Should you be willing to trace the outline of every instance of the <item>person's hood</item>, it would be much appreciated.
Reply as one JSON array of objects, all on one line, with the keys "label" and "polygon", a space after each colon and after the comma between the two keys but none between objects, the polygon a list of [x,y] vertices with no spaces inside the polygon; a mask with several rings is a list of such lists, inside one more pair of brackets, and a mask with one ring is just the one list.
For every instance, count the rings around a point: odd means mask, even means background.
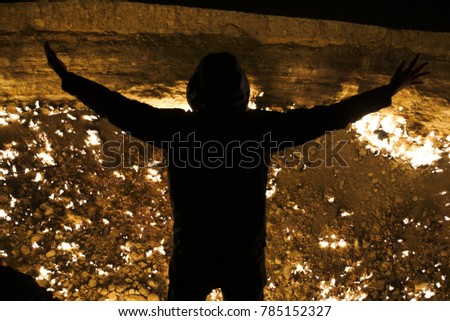
[{"label": "person's hood", "polygon": [[204,57],[198,65],[194,74],[190,80],[187,87],[187,100],[193,111],[216,110],[229,109],[246,110],[248,105],[250,90],[247,78],[238,61],[232,54],[226,53],[213,53]]}]

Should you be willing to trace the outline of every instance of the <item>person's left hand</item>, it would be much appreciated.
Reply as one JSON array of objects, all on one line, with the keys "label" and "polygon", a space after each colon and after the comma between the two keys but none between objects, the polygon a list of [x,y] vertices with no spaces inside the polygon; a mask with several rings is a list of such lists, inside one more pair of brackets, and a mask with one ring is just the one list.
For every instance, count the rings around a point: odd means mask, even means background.
[{"label": "person's left hand", "polygon": [[422,84],[424,82],[418,79],[430,73],[429,71],[420,72],[424,67],[428,65],[428,62],[423,63],[417,67],[415,67],[417,61],[420,55],[417,55],[410,63],[407,68],[404,68],[405,62],[404,60],[397,69],[391,79],[388,85],[391,90],[392,94],[393,95],[406,87],[410,85]]},{"label": "person's left hand", "polygon": [[48,65],[57,73],[60,78],[62,78],[68,73],[67,68],[63,62],[58,58],[56,54],[52,49],[48,41],[45,41],[44,44],[45,51],[47,59]]}]

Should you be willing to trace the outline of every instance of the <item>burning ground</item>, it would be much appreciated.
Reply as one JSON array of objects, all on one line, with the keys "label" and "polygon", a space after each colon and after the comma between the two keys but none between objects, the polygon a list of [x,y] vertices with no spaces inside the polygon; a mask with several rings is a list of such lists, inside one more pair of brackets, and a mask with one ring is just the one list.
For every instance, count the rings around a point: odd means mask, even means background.
[{"label": "burning ground", "polygon": [[[283,155],[274,155],[267,195],[268,209],[267,217],[268,239],[267,255],[268,283],[265,294],[268,300],[447,300],[449,296],[449,236],[450,232],[449,153],[450,137],[435,133],[429,128],[413,131],[409,115],[395,116],[406,108],[396,104],[382,113],[372,114],[345,130],[334,133],[332,145],[341,139],[349,142],[339,151],[348,166],[321,166],[315,169],[302,159],[301,146]],[[54,106],[37,103],[26,105],[11,105],[3,107],[0,115],[2,142],[0,218],[2,233],[0,254],[2,262],[34,277],[40,285],[51,290],[56,298],[64,300],[164,300],[167,289],[167,270],[172,247],[171,238],[172,217],[167,186],[167,171],[158,165],[161,156],[159,151],[148,145],[149,159],[145,160],[135,149],[126,147],[130,142],[125,139],[125,166],[109,169],[102,167],[105,157],[100,146],[106,141],[115,140],[123,143],[123,133],[79,104]],[[310,150],[308,155],[327,160],[327,148]],[[300,157],[296,166],[285,168],[284,161],[287,156]],[[324,146],[331,137],[322,136],[316,141]],[[220,299],[220,292],[215,291],[210,299]]]}]

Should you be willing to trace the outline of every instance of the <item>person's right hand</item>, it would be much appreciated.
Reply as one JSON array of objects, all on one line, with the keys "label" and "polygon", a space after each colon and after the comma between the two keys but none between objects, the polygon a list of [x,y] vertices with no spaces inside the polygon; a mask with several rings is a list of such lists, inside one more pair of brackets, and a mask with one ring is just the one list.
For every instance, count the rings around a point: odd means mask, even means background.
[{"label": "person's right hand", "polygon": [[424,67],[428,65],[428,61],[415,68],[416,63],[420,55],[417,55],[410,63],[407,68],[404,68],[405,62],[404,60],[397,69],[391,79],[388,85],[391,90],[393,96],[394,95],[401,90],[410,85],[421,84],[423,83],[419,78],[430,73],[429,71],[421,72]]},{"label": "person's right hand", "polygon": [[68,73],[67,68],[63,62],[58,58],[56,54],[52,49],[48,41],[45,41],[44,44],[45,51],[47,59],[48,65],[57,73],[60,78],[62,78]]}]

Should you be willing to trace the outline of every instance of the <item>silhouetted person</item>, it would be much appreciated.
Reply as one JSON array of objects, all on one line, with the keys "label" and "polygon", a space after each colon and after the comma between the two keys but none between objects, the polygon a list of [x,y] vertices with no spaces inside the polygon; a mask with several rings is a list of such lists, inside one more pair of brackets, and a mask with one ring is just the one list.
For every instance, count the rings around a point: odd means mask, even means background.
[{"label": "silhouetted person", "polygon": [[168,166],[169,188],[174,218],[174,247],[169,270],[170,282],[168,300],[204,300],[213,288],[222,288],[224,300],[262,300],[266,277],[264,256],[266,237],[265,196],[269,164],[271,153],[283,148],[301,144],[321,136],[327,131],[344,128],[350,123],[391,104],[391,96],[409,84],[421,83],[416,79],[427,73],[420,70],[427,64],[415,68],[417,57],[406,68],[401,64],[388,84],[330,106],[319,106],[309,109],[296,109],[283,113],[258,110],[247,110],[250,89],[246,76],[235,57],[228,53],[212,53],[203,58],[189,82],[187,90],[187,98],[193,112],[186,112],[180,109],[160,109],[129,99],[94,82],[69,72],[46,42],[45,47],[49,65],[61,77],[63,90],[75,96],[101,116],[108,118],[110,122],[139,139],[150,142],[164,150]]},{"label": "silhouetted person", "polygon": [[53,297],[51,292],[49,292],[44,288],[40,287],[34,279],[30,276],[15,270],[12,267],[0,266],[0,301],[50,301],[55,300]]}]

